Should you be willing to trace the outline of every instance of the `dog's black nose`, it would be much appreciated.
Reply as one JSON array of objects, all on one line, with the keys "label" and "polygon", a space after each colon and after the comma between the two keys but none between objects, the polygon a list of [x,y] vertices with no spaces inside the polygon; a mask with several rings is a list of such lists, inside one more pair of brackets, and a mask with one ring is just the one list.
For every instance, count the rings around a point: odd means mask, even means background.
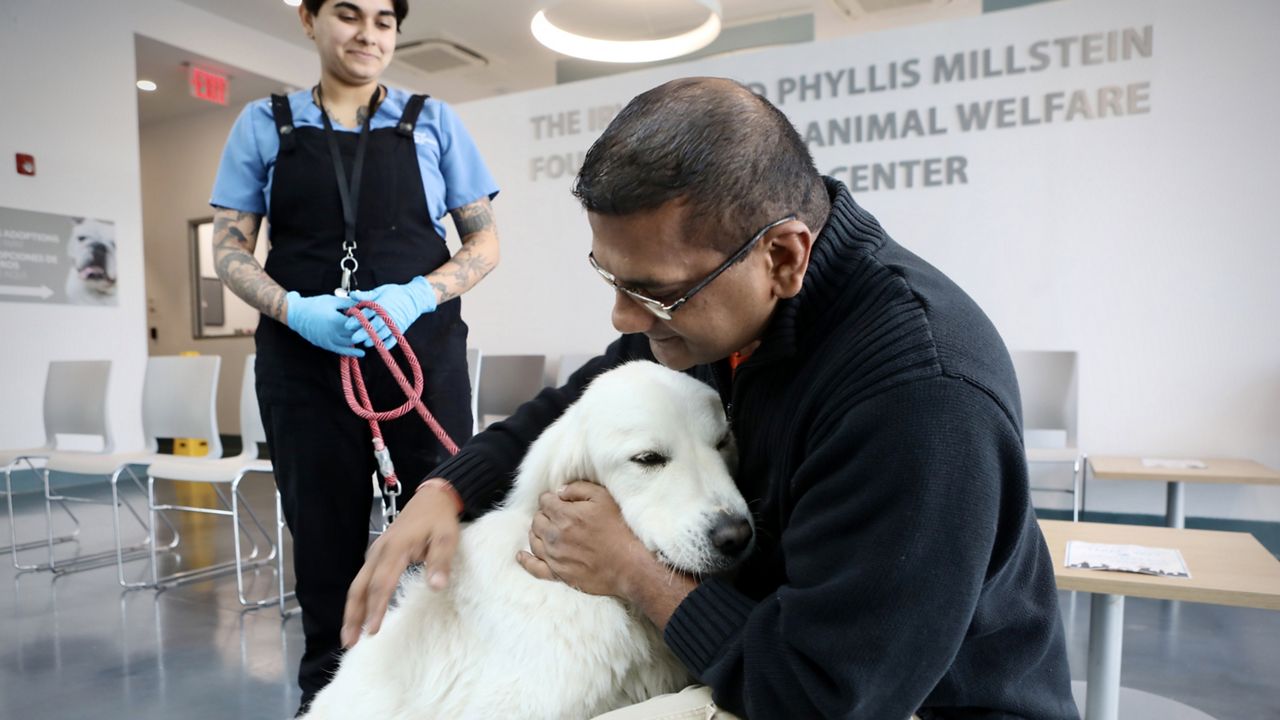
[{"label": "dog's black nose", "polygon": [[722,514],[710,532],[713,546],[727,557],[737,557],[745,551],[750,544],[753,533],[751,525],[745,517]]}]

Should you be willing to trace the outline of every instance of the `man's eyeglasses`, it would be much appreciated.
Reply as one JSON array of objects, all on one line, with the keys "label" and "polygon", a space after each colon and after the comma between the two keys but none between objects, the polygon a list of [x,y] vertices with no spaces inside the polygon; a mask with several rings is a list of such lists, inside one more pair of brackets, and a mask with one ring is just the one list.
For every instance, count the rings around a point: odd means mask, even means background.
[{"label": "man's eyeglasses", "polygon": [[621,292],[660,319],[669,320],[674,312],[725,271],[748,254],[757,243],[772,229],[786,222],[796,219],[796,215],[792,214],[770,223],[757,232],[742,246],[708,275],[694,285],[678,299],[670,303],[665,303],[623,286],[618,283],[616,276],[596,264],[593,253],[589,253],[588,258],[591,265],[602,278],[617,291]]}]

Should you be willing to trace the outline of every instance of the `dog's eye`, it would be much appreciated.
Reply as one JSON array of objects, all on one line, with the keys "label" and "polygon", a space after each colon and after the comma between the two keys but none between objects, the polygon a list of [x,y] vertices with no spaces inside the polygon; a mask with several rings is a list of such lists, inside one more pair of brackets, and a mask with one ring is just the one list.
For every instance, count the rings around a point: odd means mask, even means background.
[{"label": "dog's eye", "polygon": [[722,451],[726,449],[730,444],[732,440],[731,434],[725,433],[717,443],[715,447],[717,451]]},{"label": "dog's eye", "polygon": [[666,464],[670,461],[668,457],[660,453],[653,451],[645,451],[630,458],[631,461],[646,467],[658,467]]}]

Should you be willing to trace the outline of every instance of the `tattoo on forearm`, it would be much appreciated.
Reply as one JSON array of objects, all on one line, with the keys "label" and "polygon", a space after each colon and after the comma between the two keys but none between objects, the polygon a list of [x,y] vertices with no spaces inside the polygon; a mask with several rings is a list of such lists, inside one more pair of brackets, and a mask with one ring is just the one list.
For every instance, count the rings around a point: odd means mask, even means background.
[{"label": "tattoo on forearm", "polygon": [[460,296],[476,284],[497,266],[494,259],[474,243],[467,243],[450,260],[428,276],[428,280],[437,291],[441,303]]},{"label": "tattoo on forearm", "polygon": [[447,262],[426,277],[436,291],[441,303],[460,296],[466,292],[496,267],[498,259],[498,239],[491,206],[487,197],[451,211],[455,227],[462,239],[462,248]]},{"label": "tattoo on forearm", "polygon": [[494,224],[492,211],[489,201],[485,199],[459,208],[452,213],[455,226],[460,236],[465,239],[468,235],[491,228]]},{"label": "tattoo on forearm", "polygon": [[236,224],[248,220],[252,223],[253,214],[238,211],[234,217],[220,212],[214,218],[213,238],[214,246],[218,246],[219,242],[229,236],[243,248],[252,251],[251,245],[247,238]]},{"label": "tattoo on forearm", "polygon": [[223,211],[215,215],[213,249],[217,275],[233,293],[265,314],[281,322],[286,322],[286,291],[267,275],[253,254],[255,243],[249,237],[256,237],[261,221],[261,216],[254,213],[238,212],[233,216]]}]

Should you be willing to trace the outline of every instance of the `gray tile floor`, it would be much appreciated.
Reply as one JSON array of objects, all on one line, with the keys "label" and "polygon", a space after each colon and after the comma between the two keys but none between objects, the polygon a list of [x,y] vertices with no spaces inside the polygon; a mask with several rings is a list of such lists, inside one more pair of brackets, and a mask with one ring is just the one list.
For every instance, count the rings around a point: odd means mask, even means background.
[{"label": "gray tile floor", "polygon": [[[282,621],[274,607],[243,613],[236,600],[234,578],[230,576],[163,591],[122,591],[111,566],[70,574],[16,573],[3,554],[0,601],[0,719],[155,718],[193,720],[236,718],[281,720],[291,716],[299,696],[292,680],[303,644],[297,617]],[[1221,720],[1280,720],[1280,613],[1129,598],[1126,603],[1123,667],[1123,685],[1177,700]],[[222,519],[203,517],[180,523],[187,549],[178,564],[190,566],[230,556],[229,526]],[[1084,678],[1089,608],[1087,594],[1061,594],[1073,678]],[[59,557],[109,546],[111,536],[109,509],[104,506],[75,507],[85,526],[80,544],[58,545]],[[37,494],[15,497],[19,531],[29,537],[43,532],[43,504]],[[269,515],[271,496],[265,478],[245,488],[250,501]],[[275,584],[272,572],[260,571],[250,592],[267,594]],[[128,564],[130,579],[142,579],[149,568],[143,560]],[[43,550],[22,552],[25,562],[41,561]],[[105,493],[78,489],[101,498]]]}]

